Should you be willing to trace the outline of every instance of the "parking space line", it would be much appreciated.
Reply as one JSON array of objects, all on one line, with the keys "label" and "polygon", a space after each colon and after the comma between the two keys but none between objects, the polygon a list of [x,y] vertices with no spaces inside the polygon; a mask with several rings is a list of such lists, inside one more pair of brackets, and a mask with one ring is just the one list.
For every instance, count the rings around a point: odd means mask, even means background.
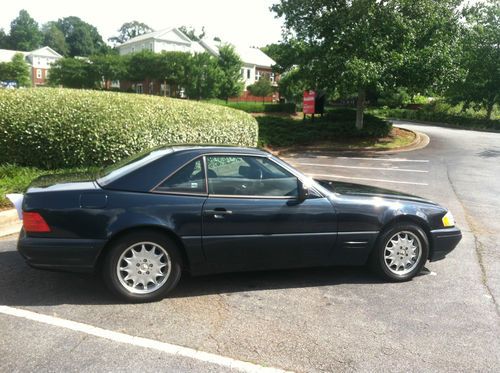
[{"label": "parking space line", "polygon": [[403,169],[395,167],[373,167],[357,166],[335,165],[330,165],[311,163],[306,163],[296,162],[293,164],[306,166],[329,167],[336,168],[359,169],[373,170],[396,171],[409,172],[424,173],[428,173],[428,171],[426,170],[408,169]]},{"label": "parking space line", "polygon": [[277,368],[265,367],[255,364],[219,355],[172,344],[145,338],[133,336],[96,327],[86,324],[16,308],[0,305],[0,313],[67,329],[79,332],[117,342],[155,350],[178,356],[190,358],[203,362],[210,363],[244,372],[269,372],[280,373],[285,371]]},{"label": "parking space line", "polygon": [[369,181],[382,182],[389,183],[402,184],[415,185],[428,186],[428,184],[426,183],[413,182],[401,181],[382,179],[355,177],[345,176],[333,174],[317,174],[307,173],[308,176],[315,177],[323,177],[336,178],[347,179],[358,180]]},{"label": "parking space line", "polygon": [[335,157],[338,159],[347,159],[360,160],[375,161],[396,162],[414,162],[427,163],[430,161],[428,160],[399,158],[381,158],[361,157]]}]

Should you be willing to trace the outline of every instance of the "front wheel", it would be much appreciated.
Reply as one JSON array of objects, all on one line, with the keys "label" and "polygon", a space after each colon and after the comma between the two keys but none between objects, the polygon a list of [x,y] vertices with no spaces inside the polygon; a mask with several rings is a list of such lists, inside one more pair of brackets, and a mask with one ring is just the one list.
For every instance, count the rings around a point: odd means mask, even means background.
[{"label": "front wheel", "polygon": [[175,287],[181,276],[181,260],[176,247],[172,241],[160,233],[143,231],[131,233],[117,240],[112,246],[105,260],[103,268],[103,276],[108,287],[117,295],[129,302],[147,302],[162,298]]},{"label": "front wheel", "polygon": [[392,226],[383,232],[380,236],[374,249],[371,260],[372,268],[387,280],[400,282],[410,280],[420,272],[427,260],[429,252],[429,243],[426,234],[418,225],[410,223],[401,223]]}]

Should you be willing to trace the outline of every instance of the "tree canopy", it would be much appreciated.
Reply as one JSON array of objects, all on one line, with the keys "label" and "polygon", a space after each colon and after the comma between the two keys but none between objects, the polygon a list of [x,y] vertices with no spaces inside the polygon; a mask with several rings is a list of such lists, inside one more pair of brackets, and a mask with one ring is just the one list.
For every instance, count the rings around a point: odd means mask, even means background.
[{"label": "tree canopy", "polygon": [[50,47],[62,55],[69,55],[69,47],[67,43],[64,35],[62,31],[60,30],[55,22],[48,22],[42,26],[42,31],[44,39],[44,45]]},{"label": "tree canopy", "polygon": [[265,77],[261,77],[258,81],[253,84],[248,86],[247,88],[249,92],[253,95],[258,97],[262,97],[262,98],[264,102],[264,98],[272,94],[274,90],[274,88],[269,78],[264,76]]},{"label": "tree canopy", "polygon": [[60,29],[64,36],[69,49],[69,56],[89,56],[95,54],[104,53],[110,50],[109,48],[105,43],[95,27],[74,16],[72,16],[59,19],[56,23],[57,27]]},{"label": "tree canopy", "polygon": [[231,97],[239,96],[243,89],[243,83],[241,80],[241,71],[243,64],[239,56],[231,45],[226,44],[221,46],[219,49],[218,65],[221,72],[221,80],[219,88],[219,98],[227,100]]},{"label": "tree canopy", "polygon": [[118,35],[110,38],[107,40],[115,44],[121,44],[135,37],[154,31],[153,29],[144,23],[135,20],[133,21],[124,23],[118,30]]},{"label": "tree canopy", "polygon": [[195,28],[193,27],[183,26],[179,26],[179,30],[187,36],[193,41],[199,41],[204,38],[206,34],[205,29],[203,25],[201,32],[197,32]]},{"label": "tree canopy", "polygon": [[362,128],[366,91],[370,86],[387,87],[403,86],[415,90],[422,90],[431,86],[440,89],[455,78],[454,55],[458,40],[459,16],[457,9],[460,0],[418,0],[318,0],[305,2],[300,0],[282,0],[271,7],[278,17],[283,17],[285,26],[284,41],[296,48],[299,68],[307,73],[314,89],[325,89],[329,91],[337,91],[344,95],[358,95],[356,126]]},{"label": "tree canopy", "polygon": [[43,40],[43,36],[36,21],[31,17],[27,11],[23,9],[19,13],[18,17],[14,19],[11,23],[10,33],[8,39],[8,43],[10,48],[15,50],[28,51],[39,48]]},{"label": "tree canopy", "polygon": [[29,65],[25,61],[24,55],[20,53],[16,53],[12,58],[11,62],[0,62],[0,81],[16,81],[19,87],[25,87],[30,86],[31,82],[30,77],[30,72]]}]

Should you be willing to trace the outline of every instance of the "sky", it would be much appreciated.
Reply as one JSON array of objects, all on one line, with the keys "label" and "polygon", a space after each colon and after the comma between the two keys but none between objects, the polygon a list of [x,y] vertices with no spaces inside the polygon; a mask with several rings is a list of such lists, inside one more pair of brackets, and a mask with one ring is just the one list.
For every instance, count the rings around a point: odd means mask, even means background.
[{"label": "sky", "polygon": [[9,32],[11,21],[16,18],[20,10],[25,9],[40,24],[68,16],[76,16],[96,27],[105,41],[110,37],[116,35],[119,28],[123,23],[135,20],[145,23],[156,30],[184,25],[194,27],[199,31],[204,25],[208,37],[218,36],[224,41],[243,46],[260,46],[279,41],[281,37],[281,20],[275,18],[269,7],[278,0],[140,0],[136,1],[120,0],[0,0],[0,27]]}]

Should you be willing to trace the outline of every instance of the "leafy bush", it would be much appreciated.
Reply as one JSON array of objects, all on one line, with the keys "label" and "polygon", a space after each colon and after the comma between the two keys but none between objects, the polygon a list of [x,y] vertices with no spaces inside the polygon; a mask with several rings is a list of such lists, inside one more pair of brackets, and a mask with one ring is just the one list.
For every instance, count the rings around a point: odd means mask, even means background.
[{"label": "leafy bush", "polygon": [[257,144],[258,127],[254,118],[243,112],[219,106],[189,101],[142,95],[67,89],[38,88],[22,90],[0,90],[0,163],[7,162],[43,168],[51,168],[109,164],[147,148],[164,144],[186,143],[231,144],[245,146],[253,146]]},{"label": "leafy bush", "polygon": [[210,100],[209,102],[224,106],[225,106],[244,111],[248,113],[296,113],[296,105],[293,103],[277,103],[249,102],[226,102],[222,100]]},{"label": "leafy bush", "polygon": [[443,102],[438,102],[426,105],[418,110],[381,108],[377,109],[371,109],[370,112],[376,115],[388,118],[405,119],[448,124],[454,126],[473,129],[496,130],[500,130],[500,119],[495,119],[491,120],[485,119],[483,115],[469,111],[464,113],[459,111],[456,106],[452,106]]},{"label": "leafy bush", "polygon": [[310,120],[304,121],[278,117],[266,116],[256,118],[259,123],[259,146],[274,146],[278,147],[285,146],[311,144],[321,142],[334,141],[355,138],[378,138],[387,136],[392,128],[391,124],[372,115],[365,115],[364,123],[364,127],[361,131],[355,128],[355,111],[348,109],[341,109],[328,112],[323,118],[317,118],[313,121]]}]

